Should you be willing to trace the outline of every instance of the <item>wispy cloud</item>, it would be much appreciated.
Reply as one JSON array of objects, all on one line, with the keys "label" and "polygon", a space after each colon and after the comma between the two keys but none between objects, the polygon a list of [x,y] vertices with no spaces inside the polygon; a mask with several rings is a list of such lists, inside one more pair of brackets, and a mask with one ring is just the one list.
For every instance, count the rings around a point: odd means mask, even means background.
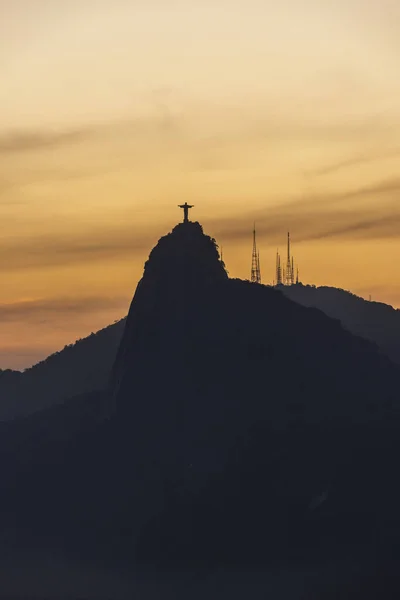
[{"label": "wispy cloud", "polygon": [[54,168],[39,168],[35,170],[21,169],[11,177],[9,173],[7,178],[0,173],[0,206],[27,204],[29,203],[28,199],[19,197],[17,198],[13,194],[11,198],[10,192],[22,187],[45,182],[47,184],[52,183],[56,184],[61,183],[82,180],[96,177],[100,174],[104,174],[107,170],[100,167],[96,169],[88,167],[73,168],[62,165],[58,169]]},{"label": "wispy cloud", "polygon": [[[249,225],[256,219],[259,234],[274,245],[282,239],[282,233],[290,229],[298,242],[330,238],[357,239],[381,239],[397,237],[400,230],[400,207],[398,199],[400,192],[400,179],[394,179],[336,194],[306,197],[302,199],[294,199],[250,213],[244,212],[232,218],[211,219],[203,225],[219,240],[241,241],[248,238]],[[58,234],[17,239],[0,240],[0,272],[6,272],[15,270],[81,264],[122,258],[128,256],[139,256],[144,260],[166,228],[159,222],[156,227],[143,231],[128,224],[92,229],[86,232]]]},{"label": "wispy cloud", "polygon": [[22,320],[27,323],[42,323],[48,320],[52,321],[56,318],[70,318],[71,315],[83,315],[108,310],[127,310],[127,299],[119,297],[91,296],[82,298],[64,297],[52,297],[41,299],[24,300],[5,304],[0,304],[0,322],[20,321]]},{"label": "wispy cloud", "polygon": [[[215,220],[209,224],[217,238],[240,241],[246,239],[249,234],[249,225],[256,219],[258,234],[275,245],[282,238],[282,234],[289,229],[294,233],[297,242],[302,242],[330,238],[363,239],[381,239],[398,237],[400,229],[400,211],[398,197],[400,193],[400,179],[385,181],[369,187],[364,187],[337,195],[316,196],[284,203],[250,214],[245,213],[229,220]],[[367,198],[376,200],[371,203],[364,202]]]},{"label": "wispy cloud", "polygon": [[78,142],[88,138],[91,134],[91,128],[81,128],[83,129],[62,130],[56,131],[46,130],[34,131],[30,130],[16,131],[12,131],[0,134],[0,155],[4,155],[56,147],[67,144]]},{"label": "wispy cloud", "polygon": [[124,138],[153,133],[160,133],[170,136],[182,130],[182,115],[173,113],[166,104],[156,105],[155,111],[144,115],[133,116],[120,119],[101,121],[68,129],[28,129],[4,131],[0,132],[0,155],[6,155],[57,147],[89,140],[99,135],[106,137],[114,136]]},{"label": "wispy cloud", "polygon": [[318,176],[329,175],[348,168],[356,167],[375,162],[392,158],[400,157],[400,148],[395,148],[385,152],[381,152],[366,154],[360,154],[325,166],[310,172],[310,174]]},{"label": "wispy cloud", "polygon": [[144,234],[127,226],[114,227],[108,229],[96,230],[80,234],[51,235],[0,241],[0,271],[4,272],[19,269],[79,264],[129,255],[149,251],[157,240],[157,235],[150,231]]},{"label": "wispy cloud", "polygon": [[[178,108],[158,94],[152,100],[146,113],[127,116],[123,118],[96,122],[67,129],[25,129],[0,132],[0,154],[11,154],[61,146],[87,140],[98,135],[123,139],[132,139],[157,134],[193,145],[193,151],[202,151],[208,148],[224,148],[245,142],[331,141],[358,140],[362,141],[371,136],[386,139],[388,135],[395,139],[399,129],[381,115],[372,115],[348,121],[341,119],[330,121],[302,116],[295,116],[284,113],[280,114],[271,114],[258,107],[255,111],[244,115],[242,110],[221,110],[213,106],[192,106],[188,104]],[[322,168],[314,174],[332,171],[360,161],[368,161],[399,154],[400,148],[374,155],[362,154]]]}]

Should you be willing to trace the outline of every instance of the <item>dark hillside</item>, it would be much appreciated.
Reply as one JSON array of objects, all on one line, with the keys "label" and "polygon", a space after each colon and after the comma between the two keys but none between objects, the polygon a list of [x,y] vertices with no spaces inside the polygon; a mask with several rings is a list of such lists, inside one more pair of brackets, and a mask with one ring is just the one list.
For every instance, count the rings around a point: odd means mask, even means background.
[{"label": "dark hillside", "polygon": [[107,394],[91,394],[13,423],[1,425],[0,454],[2,464],[0,533],[13,536],[13,543],[59,548],[78,559],[105,565],[142,569],[149,567],[152,574],[163,569],[264,569],[271,565],[333,564],[350,556],[369,561],[376,554],[398,560],[400,490],[395,475],[400,454],[398,381],[400,370],[370,342],[355,336],[317,309],[303,307],[272,288],[228,278],[214,240],[205,235],[199,223],[183,223],[162,239],[151,253],[132,302]]},{"label": "dark hillside", "polygon": [[[0,371],[0,420],[10,419],[25,414],[29,414],[48,406],[62,402],[70,397],[96,389],[101,390],[106,385],[124,329],[126,318],[72,344],[38,364],[22,373],[15,371]],[[287,297],[305,306],[318,308],[330,317],[339,320],[345,329],[376,344],[380,350],[395,362],[400,363],[400,312],[390,306],[375,302],[368,302],[349,292],[335,288],[306,286],[300,285],[279,288]]]},{"label": "dark hillside", "polygon": [[52,405],[64,402],[68,398],[96,390],[101,390],[106,387],[125,323],[125,318],[70,345],[23,372],[13,371],[0,371],[0,420],[5,420],[32,413]]},{"label": "dark hillside", "polygon": [[400,364],[400,311],[384,303],[372,302],[367,301],[347,291],[331,287],[317,287],[299,284],[292,286],[280,286],[281,291],[289,298],[305,306],[318,308],[330,317],[340,320],[343,326],[354,334],[375,342],[383,352],[393,360]]}]

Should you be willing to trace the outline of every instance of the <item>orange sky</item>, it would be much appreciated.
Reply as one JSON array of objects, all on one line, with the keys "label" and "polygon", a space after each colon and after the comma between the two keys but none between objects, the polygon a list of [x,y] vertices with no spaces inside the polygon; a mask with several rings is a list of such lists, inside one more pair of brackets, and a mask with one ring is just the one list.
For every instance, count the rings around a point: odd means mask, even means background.
[{"label": "orange sky", "polygon": [[196,205],[192,215],[224,247],[224,259],[232,276],[249,278],[252,222],[257,220],[263,282],[273,282],[276,246],[284,252],[286,230],[291,229],[295,254],[303,282],[335,285],[400,307],[400,277],[397,266],[400,247],[400,169],[400,5],[397,0],[282,0],[278,3],[267,0],[112,0],[0,0],[0,267],[3,284],[0,289],[0,368],[24,367],[124,315],[152,245],[182,217],[176,205],[186,200]]}]

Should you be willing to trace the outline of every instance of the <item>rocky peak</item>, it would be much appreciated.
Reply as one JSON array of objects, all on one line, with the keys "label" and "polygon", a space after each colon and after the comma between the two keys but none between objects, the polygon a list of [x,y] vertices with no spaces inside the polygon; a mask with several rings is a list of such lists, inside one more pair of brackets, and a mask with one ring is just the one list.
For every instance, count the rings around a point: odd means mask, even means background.
[{"label": "rocky peak", "polygon": [[179,224],[168,234],[162,237],[151,252],[148,260],[145,265],[143,280],[148,278],[171,283],[179,281],[198,285],[206,282],[210,283],[227,279],[227,275],[224,265],[220,259],[216,240],[204,234],[202,226],[197,222],[184,222]]}]

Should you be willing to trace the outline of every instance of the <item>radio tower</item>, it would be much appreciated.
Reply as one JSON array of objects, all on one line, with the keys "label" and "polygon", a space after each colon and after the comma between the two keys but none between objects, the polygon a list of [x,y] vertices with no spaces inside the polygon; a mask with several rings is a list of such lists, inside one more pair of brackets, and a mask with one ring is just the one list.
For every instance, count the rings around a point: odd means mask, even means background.
[{"label": "radio tower", "polygon": [[288,231],[287,252],[287,259],[285,275],[285,285],[289,285],[289,287],[292,283],[292,263],[290,253],[290,234]]},{"label": "radio tower", "polygon": [[256,238],[256,234],[255,225],[254,223],[253,236],[253,250],[252,255],[251,278],[251,283],[261,283],[260,261],[259,256],[259,252],[257,251]]},{"label": "radio tower", "polygon": [[277,250],[276,261],[276,285],[282,285],[282,276],[281,259],[278,251]]}]

